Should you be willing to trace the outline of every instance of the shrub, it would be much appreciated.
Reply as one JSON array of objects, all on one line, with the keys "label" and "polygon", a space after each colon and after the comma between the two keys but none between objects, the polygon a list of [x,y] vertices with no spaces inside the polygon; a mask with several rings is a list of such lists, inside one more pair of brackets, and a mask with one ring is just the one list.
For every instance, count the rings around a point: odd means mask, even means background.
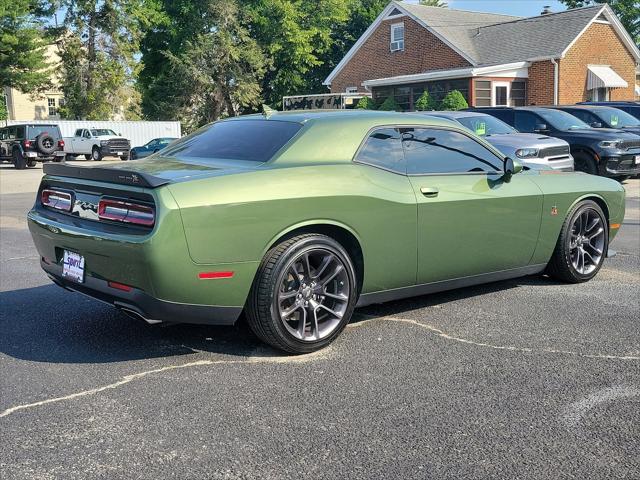
[{"label": "shrub", "polygon": [[450,110],[454,111],[463,109],[468,108],[468,104],[461,92],[457,90],[452,90],[445,96],[441,103],[441,110]]},{"label": "shrub", "polygon": [[393,97],[394,96],[390,96],[385,99],[378,109],[382,111],[399,111],[400,109],[399,105],[397,103]]},{"label": "shrub", "polygon": [[376,108],[375,102],[369,97],[365,96],[360,99],[357,104],[356,108],[359,109],[375,110]]},{"label": "shrub", "polygon": [[415,111],[422,111],[435,110],[437,107],[437,102],[429,94],[426,89],[416,102],[415,105]]}]

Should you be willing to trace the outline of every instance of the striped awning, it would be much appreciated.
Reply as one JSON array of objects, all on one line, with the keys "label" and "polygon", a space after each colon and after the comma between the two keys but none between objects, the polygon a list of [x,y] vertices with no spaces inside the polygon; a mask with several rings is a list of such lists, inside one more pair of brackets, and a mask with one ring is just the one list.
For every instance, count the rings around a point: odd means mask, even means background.
[{"label": "striped awning", "polygon": [[587,89],[590,90],[601,88],[624,88],[628,87],[628,83],[613,70],[610,66],[602,65],[588,65]]}]

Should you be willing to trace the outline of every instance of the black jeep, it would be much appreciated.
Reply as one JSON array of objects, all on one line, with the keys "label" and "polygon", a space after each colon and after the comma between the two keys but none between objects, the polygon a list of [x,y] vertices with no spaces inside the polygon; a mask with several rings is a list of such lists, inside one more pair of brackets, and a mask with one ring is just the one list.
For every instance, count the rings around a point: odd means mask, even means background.
[{"label": "black jeep", "polygon": [[0,161],[9,161],[13,163],[16,169],[23,169],[27,167],[34,167],[38,161],[54,161],[59,162],[64,159],[64,142],[58,125],[30,124],[8,126],[0,128]]}]

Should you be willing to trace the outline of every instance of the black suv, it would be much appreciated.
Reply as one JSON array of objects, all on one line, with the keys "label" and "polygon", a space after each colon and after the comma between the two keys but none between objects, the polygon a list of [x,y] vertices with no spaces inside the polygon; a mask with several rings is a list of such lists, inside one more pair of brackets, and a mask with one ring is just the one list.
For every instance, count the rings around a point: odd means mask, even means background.
[{"label": "black suv", "polygon": [[595,129],[569,113],[549,108],[531,106],[514,108],[506,107],[489,107],[468,109],[490,114],[511,125],[521,132],[544,134],[565,140],[569,143],[575,164],[575,169],[592,174],[612,177],[621,180],[640,173],[640,136],[619,130],[602,128]]},{"label": "black suv", "polygon": [[578,118],[589,125],[594,128],[609,128],[621,130],[640,135],[640,120],[628,113],[620,109],[609,106],[593,105],[568,105],[566,106],[556,106],[548,107],[564,111]]},{"label": "black suv", "polygon": [[639,119],[640,119],[640,102],[630,101],[607,101],[597,102],[579,102],[578,105],[597,105],[613,107],[622,110]]},{"label": "black suv", "polygon": [[64,158],[64,143],[58,125],[30,124],[22,124],[0,128],[0,161],[9,161],[13,163],[16,169],[23,169],[27,167],[34,167],[38,161],[47,161],[51,160],[59,162]]}]

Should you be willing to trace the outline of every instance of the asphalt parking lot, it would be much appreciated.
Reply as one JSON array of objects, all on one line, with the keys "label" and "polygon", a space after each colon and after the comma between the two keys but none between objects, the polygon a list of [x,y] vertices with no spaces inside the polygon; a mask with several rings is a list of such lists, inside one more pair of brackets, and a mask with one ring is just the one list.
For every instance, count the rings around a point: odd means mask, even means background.
[{"label": "asphalt parking lot", "polygon": [[579,285],[560,284],[543,277],[530,277],[360,309],[343,335],[327,349],[309,356],[287,357],[259,344],[243,325],[231,328],[182,325],[152,326],[131,319],[104,304],[54,286],[41,271],[25,222],[41,173],[40,168],[21,172],[3,163],[0,168],[0,471],[1,479],[205,478],[219,479],[288,478],[581,478],[640,478],[640,180],[627,180],[627,214],[621,232],[611,247],[617,251],[593,281]]}]

